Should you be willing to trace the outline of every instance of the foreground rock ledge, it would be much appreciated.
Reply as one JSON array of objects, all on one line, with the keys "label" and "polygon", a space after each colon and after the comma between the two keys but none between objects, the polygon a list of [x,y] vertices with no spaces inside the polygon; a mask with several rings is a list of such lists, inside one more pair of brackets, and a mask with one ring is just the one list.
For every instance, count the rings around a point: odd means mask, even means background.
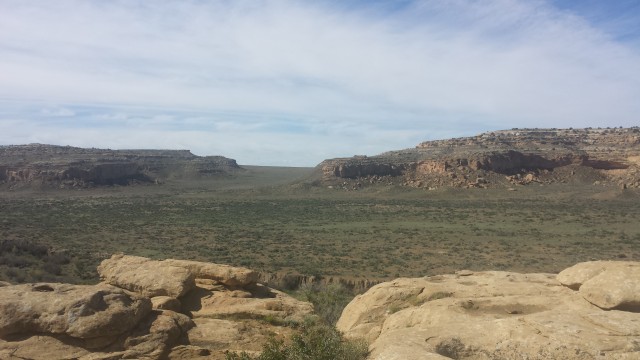
[{"label": "foreground rock ledge", "polygon": [[523,274],[491,271],[479,272],[461,271],[456,274],[397,280],[380,284],[354,299],[344,310],[337,327],[349,337],[364,337],[370,342],[370,359],[523,359],[640,359],[640,315],[637,311],[640,303],[640,277],[638,273],[640,262],[592,262],[579,264],[562,272],[557,278],[552,274]]},{"label": "foreground rock ledge", "polygon": [[289,337],[293,329],[273,324],[300,321],[313,312],[312,304],[294,299],[283,293],[257,283],[257,273],[245,268],[191,261],[175,260],[156,261],[141,257],[117,254],[102,262],[98,270],[105,283],[96,285],[78,285],[45,283],[20,285],[0,284],[0,359],[85,359],[151,359],[225,359],[224,351],[259,351],[271,336]]},{"label": "foreground rock ledge", "polygon": [[[640,290],[639,262],[601,262],[579,263],[559,274],[524,274],[490,271],[482,272],[460,271],[455,274],[412,279],[399,279],[377,285],[355,299],[345,308],[337,326],[348,337],[364,338],[370,342],[370,359],[382,360],[443,359],[570,359],[640,359]],[[48,284],[0,285],[0,359],[172,359],[224,359],[224,350],[257,353],[271,336],[288,337],[294,330],[264,320],[300,321],[314,311],[312,305],[255,282],[256,277],[251,270],[220,265],[178,260],[157,261],[118,254],[102,263],[100,272],[106,284],[90,285]]]}]

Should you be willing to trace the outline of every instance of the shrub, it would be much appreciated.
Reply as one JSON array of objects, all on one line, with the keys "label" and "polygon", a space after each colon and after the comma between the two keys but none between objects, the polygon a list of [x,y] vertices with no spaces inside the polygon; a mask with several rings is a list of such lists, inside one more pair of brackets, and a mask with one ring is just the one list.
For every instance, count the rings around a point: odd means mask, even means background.
[{"label": "shrub", "polygon": [[226,360],[364,360],[368,354],[367,345],[361,341],[345,340],[335,327],[322,324],[308,324],[303,326],[300,332],[292,337],[289,343],[272,338],[264,345],[262,354],[254,358],[245,353],[237,354],[227,353]]},{"label": "shrub", "polygon": [[292,295],[301,300],[311,302],[314,306],[314,311],[326,324],[335,325],[340,317],[345,306],[352,300],[354,296],[352,292],[341,284],[331,284],[327,285],[316,284],[309,286],[303,286]]},{"label": "shrub", "polygon": [[459,338],[452,338],[441,342],[435,346],[436,353],[453,359],[460,359],[465,352],[466,347]]}]

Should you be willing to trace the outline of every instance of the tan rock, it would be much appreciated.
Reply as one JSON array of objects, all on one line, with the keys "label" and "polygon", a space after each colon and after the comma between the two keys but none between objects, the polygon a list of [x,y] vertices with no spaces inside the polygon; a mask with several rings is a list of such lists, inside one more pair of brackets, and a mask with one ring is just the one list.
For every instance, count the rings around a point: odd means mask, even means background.
[{"label": "tan rock", "polygon": [[261,320],[253,319],[237,319],[233,320],[225,319],[217,319],[202,317],[198,317],[194,319],[195,326],[188,333],[190,344],[199,348],[204,348],[209,350],[211,354],[209,357],[213,359],[225,359],[224,351],[237,352],[246,352],[253,355],[258,355],[261,351],[264,344],[274,337],[282,339],[288,338],[296,331],[290,327],[274,326]]},{"label": "tan rock", "polygon": [[598,275],[607,269],[620,266],[624,267],[629,266],[640,266],[638,262],[622,261],[591,261],[577,264],[564,270],[557,275],[557,280],[564,285],[577,291],[584,282]]},{"label": "tan rock", "polygon": [[184,337],[193,324],[189,318],[184,315],[169,311],[155,311],[137,324],[135,328],[119,337],[114,341],[92,351],[86,348],[87,341],[62,335],[46,335],[34,334],[0,338],[0,359],[22,360],[26,359],[39,360],[64,359],[95,360],[138,359],[164,359],[174,345]]},{"label": "tan rock", "polygon": [[208,349],[191,345],[178,345],[171,349],[171,351],[168,356],[168,360],[179,360],[202,359],[207,359],[212,352]]},{"label": "tan rock", "polygon": [[147,297],[166,296],[177,298],[183,295],[195,287],[194,275],[188,270],[182,267],[174,266],[164,262],[151,260],[143,257],[115,254],[109,259],[104,260],[98,267],[98,272],[102,280],[112,285],[120,287],[140,294]]},{"label": "tan rock", "polygon": [[579,292],[586,300],[603,309],[618,309],[622,310],[640,312],[640,266],[636,266],[632,264],[621,264],[609,268],[585,282],[580,288]]},{"label": "tan rock", "polygon": [[285,320],[301,321],[313,312],[313,307],[310,303],[297,300],[286,294],[259,284],[255,284],[240,291],[234,288],[226,288],[218,290],[209,290],[205,288],[198,287],[182,298],[183,310],[195,317],[228,317],[232,316],[249,318],[270,317]]},{"label": "tan rock", "polygon": [[604,311],[585,300],[580,293],[560,284],[552,274],[520,274],[504,272],[476,272],[469,276],[447,275],[415,279],[399,279],[378,285],[353,300],[345,309],[337,327],[349,337],[364,337],[370,339],[370,359],[430,358],[436,354],[456,359],[590,359],[634,359],[640,351],[640,314],[613,310]]},{"label": "tan rock", "polygon": [[35,284],[15,285],[0,288],[0,336],[24,333],[39,333],[64,334],[81,339],[113,337],[124,333],[130,330],[144,317],[151,311],[151,304],[149,299],[143,298],[128,294],[122,290],[111,286],[93,286],[45,283]]},{"label": "tan rock", "polygon": [[158,359],[165,358],[168,354],[173,346],[195,325],[186,315],[166,310],[164,311],[154,311],[151,315],[144,319],[124,341],[125,352],[123,358],[143,358]]},{"label": "tan rock", "polygon": [[31,336],[18,336],[13,338],[9,341],[4,338],[0,338],[0,359],[7,360],[20,360],[29,359],[34,360],[71,359],[80,359],[87,355],[91,354],[90,350],[83,348],[84,344],[82,340],[68,337],[59,337],[48,335],[35,335]]},{"label": "tan rock", "polygon": [[181,302],[177,299],[172,297],[164,296],[159,296],[151,298],[152,306],[153,309],[162,310],[169,310],[177,312],[181,312]]},{"label": "tan rock", "polygon": [[167,259],[163,261],[164,264],[184,268],[190,271],[197,278],[215,280],[227,286],[242,287],[247,285],[254,284],[258,281],[259,273],[243,267],[235,267],[227,265],[218,264],[203,262],[184,260]]},{"label": "tan rock", "polygon": [[[210,267],[194,262],[155,261],[135,256],[116,255],[101,264],[99,271],[104,280],[125,287],[134,293],[104,283],[94,286],[79,286],[59,284],[37,284],[0,287],[0,359],[32,359],[36,360],[65,359],[94,360],[141,359],[186,359],[199,358],[211,360],[226,359],[225,351],[259,354],[263,345],[273,337],[284,339],[290,337],[295,330],[286,326],[289,322],[301,321],[314,310],[310,303],[299,301],[283,293],[253,282],[253,274],[245,269],[220,266],[214,264]],[[189,282],[195,285],[195,274],[210,278],[198,278],[197,287],[178,300],[174,297],[187,291]],[[169,293],[175,296],[155,296],[150,300],[135,294]],[[213,275],[212,269],[233,269],[222,275]],[[225,285],[222,281],[235,284],[245,284],[240,287]],[[173,310],[187,311],[194,319]]]},{"label": "tan rock", "polygon": [[12,285],[11,283],[4,281],[0,281],[0,287],[8,286]]},{"label": "tan rock", "polygon": [[562,284],[580,292],[589,302],[604,309],[621,309],[635,311],[640,310],[640,263],[629,261],[593,261],[574,265],[558,274],[557,278]]}]

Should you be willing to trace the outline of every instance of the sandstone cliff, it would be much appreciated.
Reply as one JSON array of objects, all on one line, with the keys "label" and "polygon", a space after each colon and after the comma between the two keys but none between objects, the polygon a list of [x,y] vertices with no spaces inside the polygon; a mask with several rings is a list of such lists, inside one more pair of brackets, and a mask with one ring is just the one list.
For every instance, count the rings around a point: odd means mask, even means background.
[{"label": "sandstone cliff", "polygon": [[353,189],[375,183],[391,184],[425,188],[450,187],[511,187],[520,185],[570,182],[605,183],[621,187],[640,187],[640,127],[630,128],[596,129],[518,129],[492,132],[470,137],[423,142],[413,149],[393,151],[370,157],[364,156],[326,160],[318,166],[325,184]]},{"label": "sandstone cliff", "polygon": [[0,146],[0,183],[13,187],[28,185],[39,185],[61,187],[86,187],[104,185],[125,185],[135,183],[158,182],[176,178],[199,178],[213,175],[226,174],[241,169],[234,160],[218,156],[199,157],[186,150],[128,150],[88,149],[65,146],[31,144],[24,145]]},{"label": "sandstone cliff", "polygon": [[344,310],[336,326],[349,337],[363,337],[370,342],[370,360],[403,359],[458,359],[462,360],[517,359],[543,360],[548,359],[584,360],[603,359],[640,359],[640,263],[595,261],[576,265],[558,274],[526,274],[492,271],[477,272],[460,271],[455,274],[410,279],[403,278],[377,285],[364,294],[356,297]]}]

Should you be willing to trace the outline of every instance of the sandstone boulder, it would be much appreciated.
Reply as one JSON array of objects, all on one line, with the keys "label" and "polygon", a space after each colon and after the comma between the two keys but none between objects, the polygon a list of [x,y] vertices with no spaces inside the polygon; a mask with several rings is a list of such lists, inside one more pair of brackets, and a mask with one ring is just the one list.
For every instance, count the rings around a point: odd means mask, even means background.
[{"label": "sandstone boulder", "polygon": [[640,263],[628,261],[591,261],[577,264],[559,273],[557,279],[564,285],[579,292],[586,300],[603,309],[620,309],[634,311],[640,311]]},{"label": "sandstone boulder", "polygon": [[591,261],[587,262],[579,263],[560,272],[556,277],[558,281],[564,285],[577,291],[583,283],[596,276],[608,269],[616,267],[640,266],[637,262],[623,261]]},{"label": "sandstone boulder", "polygon": [[84,340],[53,335],[31,334],[32,335],[12,336],[10,340],[6,340],[0,336],[0,359],[7,360],[22,360],[26,359],[35,360],[44,360],[61,359],[68,360],[85,359],[92,354],[91,350],[84,348]]},{"label": "sandstone boulder", "polygon": [[631,311],[640,312],[640,266],[616,266],[606,270],[585,282],[580,288],[579,292],[586,300],[603,309],[617,309]]},{"label": "sandstone boulder", "polygon": [[98,267],[98,272],[102,280],[112,285],[135,292],[147,297],[166,296],[177,298],[185,294],[195,286],[195,277],[193,273],[184,267],[174,266],[164,262],[152,260],[142,257],[119,254],[115,254],[109,259],[104,260]]},{"label": "sandstone boulder", "polygon": [[123,344],[124,349],[123,358],[144,358],[158,359],[165,358],[171,350],[171,348],[181,340],[195,324],[186,315],[167,310],[163,311],[154,311],[151,315],[144,319],[124,341]]},{"label": "sandstone boulder", "polygon": [[149,299],[143,298],[128,294],[122,290],[111,286],[89,286],[47,283],[8,286],[0,288],[0,336],[25,333],[39,333],[62,334],[81,339],[100,338],[108,338],[120,335],[130,330],[144,317],[151,311],[151,304]]},{"label": "sandstone boulder", "polygon": [[0,338],[0,359],[15,360],[22,360],[26,359],[37,360],[65,359],[94,360],[143,359],[165,359],[174,345],[182,341],[188,331],[193,325],[190,319],[184,315],[169,311],[153,311],[141,321],[130,331],[120,336],[114,341],[106,344],[96,349],[89,349],[85,340],[62,335],[48,334],[28,334],[6,338]]},{"label": "sandstone boulder", "polygon": [[179,267],[189,270],[193,274],[195,278],[204,279],[210,279],[215,280],[227,286],[241,287],[256,283],[259,278],[259,273],[243,267],[235,267],[227,265],[185,260],[166,259],[161,263],[172,266]]},{"label": "sandstone boulder", "polygon": [[425,359],[442,357],[457,359],[636,359],[640,351],[640,313],[613,310],[605,311],[585,300],[581,293],[564,286],[551,274],[523,274],[487,271],[461,275],[446,275],[412,279],[400,279],[380,284],[354,299],[345,309],[336,327],[350,337],[364,337],[370,341],[370,359]]},{"label": "sandstone boulder", "polygon": [[256,283],[257,273],[247,269],[195,262],[174,260],[158,261],[120,254],[103,261],[98,270],[105,283],[93,286],[80,286],[60,284],[34,284],[0,287],[0,359],[32,359],[36,360],[65,359],[98,360],[137,359],[225,359],[225,351],[259,353],[265,343],[274,336],[281,339],[290,337],[295,330],[285,325],[301,321],[314,310],[310,303],[299,301],[283,293]]}]

